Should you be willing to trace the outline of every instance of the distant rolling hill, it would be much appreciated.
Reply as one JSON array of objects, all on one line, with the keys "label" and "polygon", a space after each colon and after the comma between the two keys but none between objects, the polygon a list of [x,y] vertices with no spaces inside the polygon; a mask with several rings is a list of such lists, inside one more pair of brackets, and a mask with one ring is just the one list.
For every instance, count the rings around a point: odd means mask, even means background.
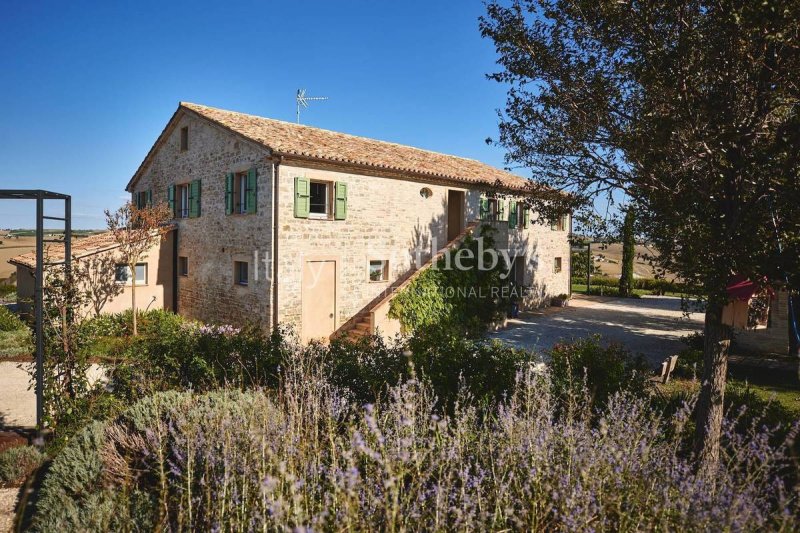
[{"label": "distant rolling hill", "polygon": [[[619,278],[621,274],[622,248],[622,243],[606,244],[598,244],[596,243],[592,245],[592,254],[595,265],[599,268],[603,275]],[[635,247],[636,253],[636,257],[634,263],[634,276],[637,278],[655,278],[655,272],[648,262],[643,258],[646,256],[658,256],[658,252],[654,249],[645,245],[638,245]],[[672,280],[676,277],[669,273],[666,278]]]}]

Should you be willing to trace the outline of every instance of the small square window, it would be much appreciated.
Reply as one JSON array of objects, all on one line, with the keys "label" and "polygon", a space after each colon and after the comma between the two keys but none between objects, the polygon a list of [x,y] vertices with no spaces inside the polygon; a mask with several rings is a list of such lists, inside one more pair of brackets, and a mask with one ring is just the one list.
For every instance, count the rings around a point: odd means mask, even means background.
[{"label": "small square window", "polygon": [[[129,265],[117,264],[115,274],[115,281],[118,283],[128,284],[132,283],[132,278]],[[135,281],[137,285],[147,283],[147,263],[137,263],[135,270],[136,276]]]},{"label": "small square window", "polygon": [[555,274],[561,273],[562,269],[562,258],[557,256],[554,260],[554,268],[553,270]]},{"label": "small square window", "polygon": [[189,140],[188,135],[188,126],[186,126],[181,128],[180,133],[180,151],[188,151],[188,144]]},{"label": "small square window", "polygon": [[318,182],[312,181],[310,184],[309,212],[310,216],[318,218],[326,218],[330,216],[331,212],[330,206],[331,206],[330,196],[332,188],[330,183],[324,182]]},{"label": "small square window", "polygon": [[178,271],[179,275],[184,277],[188,276],[188,257],[183,256],[179,256],[178,261]]},{"label": "small square window", "polygon": [[236,285],[247,286],[248,284],[248,262],[236,261],[234,263],[234,277]]},{"label": "small square window", "polygon": [[370,260],[369,265],[369,280],[372,282],[380,282],[388,280],[388,260]]}]

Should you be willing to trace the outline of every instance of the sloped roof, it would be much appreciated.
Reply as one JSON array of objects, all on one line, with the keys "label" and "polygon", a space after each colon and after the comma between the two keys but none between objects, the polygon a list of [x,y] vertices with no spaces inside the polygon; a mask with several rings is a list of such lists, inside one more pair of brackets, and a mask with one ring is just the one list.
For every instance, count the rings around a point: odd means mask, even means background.
[{"label": "sloped roof", "polygon": [[[388,170],[425,177],[490,186],[499,186],[511,189],[524,189],[529,180],[473,159],[464,158],[393,143],[272,119],[185,102],[181,102],[178,109],[188,110],[268,149],[276,155],[309,159],[325,162]],[[133,184],[153,153],[152,149],[129,185]],[[162,134],[163,137],[169,129],[169,124]]]},{"label": "sloped roof", "polygon": [[[72,243],[72,255],[75,257],[82,257],[95,253],[115,248],[118,246],[111,232],[104,232],[85,237],[74,239]],[[57,264],[63,262],[65,257],[64,243],[44,243],[44,255],[49,264]],[[30,268],[35,268],[36,260],[36,252],[32,251],[12,258],[8,260],[9,263]]]},{"label": "sloped roof", "polygon": [[[80,258],[117,248],[119,245],[115,240],[112,232],[104,232],[84,237],[73,239],[71,251],[74,258]],[[54,243],[44,243],[45,250],[44,254],[47,264],[51,265],[63,263],[65,258],[65,251],[63,242],[58,242]],[[33,269],[36,265],[36,252],[32,251],[9,259],[8,263]],[[175,227],[171,226],[167,226],[165,231],[170,231]]]}]

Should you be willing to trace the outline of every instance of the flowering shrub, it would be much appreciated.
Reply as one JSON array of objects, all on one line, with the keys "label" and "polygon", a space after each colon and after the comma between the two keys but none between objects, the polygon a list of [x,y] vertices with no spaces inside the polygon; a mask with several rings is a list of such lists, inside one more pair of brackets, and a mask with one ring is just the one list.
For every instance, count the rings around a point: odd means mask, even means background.
[{"label": "flowering shrub", "polygon": [[681,451],[690,405],[667,417],[659,416],[644,400],[626,393],[611,395],[603,408],[594,412],[588,399],[580,408],[557,414],[550,375],[521,370],[507,398],[492,406],[479,407],[465,390],[449,412],[439,410],[430,384],[413,376],[391,387],[378,403],[362,405],[352,401],[326,378],[316,352],[298,352],[286,360],[277,393],[222,391],[201,395],[186,393],[158,394],[137,404],[111,422],[89,426],[55,460],[44,482],[33,525],[40,531],[175,530],[416,530],[640,531],[645,530],[706,531],[794,530],[797,526],[797,495],[778,475],[789,466],[785,445],[769,446],[770,433],[755,423],[744,433],[733,432],[734,420],[726,420],[720,469],[712,479],[696,476],[692,459]]}]

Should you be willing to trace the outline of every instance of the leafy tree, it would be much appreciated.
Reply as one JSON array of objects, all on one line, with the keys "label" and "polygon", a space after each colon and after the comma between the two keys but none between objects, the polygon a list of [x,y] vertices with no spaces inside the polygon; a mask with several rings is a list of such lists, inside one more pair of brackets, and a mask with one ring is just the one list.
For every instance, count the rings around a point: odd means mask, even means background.
[{"label": "leafy tree", "polygon": [[115,212],[105,211],[108,228],[112,233],[118,246],[118,253],[122,261],[128,267],[131,281],[132,332],[134,336],[138,334],[137,323],[136,292],[136,265],[146,258],[151,248],[165,237],[167,229],[165,224],[171,217],[170,210],[166,204],[137,208],[135,204],[131,202],[125,204]]},{"label": "leafy tree", "polygon": [[623,248],[622,253],[621,274],[619,282],[619,290],[621,296],[628,297],[632,293],[634,280],[635,239],[634,230],[635,215],[633,208],[627,208],[622,227],[622,240]]},{"label": "leafy tree", "polygon": [[[799,69],[800,4],[794,0],[689,0],[677,3],[671,0],[510,0],[509,4],[491,1],[480,25],[482,34],[495,42],[501,70],[490,78],[510,85],[505,111],[501,116],[499,142],[508,148],[508,162],[532,168],[538,181],[532,193],[546,188],[569,193],[568,201],[586,206],[603,197],[613,200],[615,192],[623,191],[636,209],[642,232],[659,250],[658,266],[671,270],[706,295],[703,385],[698,404],[696,447],[702,470],[712,474],[717,467],[730,331],[722,322],[722,308],[728,303],[727,284],[732,273],[798,282],[800,241],[800,85],[796,82]],[[543,201],[532,195],[549,216],[567,203],[555,195]],[[783,243],[783,253],[777,252],[776,233]]]}]

